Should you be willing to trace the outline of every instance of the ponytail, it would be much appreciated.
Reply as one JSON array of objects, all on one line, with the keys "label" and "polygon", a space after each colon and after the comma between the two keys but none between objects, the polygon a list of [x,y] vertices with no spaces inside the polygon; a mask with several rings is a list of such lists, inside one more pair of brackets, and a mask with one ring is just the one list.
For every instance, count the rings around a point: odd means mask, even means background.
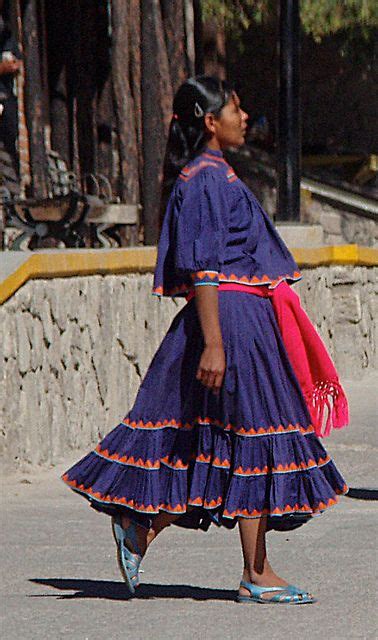
[{"label": "ponytail", "polygon": [[170,192],[182,168],[191,160],[200,154],[206,146],[208,139],[204,123],[205,114],[210,112],[217,117],[231,96],[233,87],[225,81],[213,76],[200,75],[190,78],[181,85],[175,95],[173,102],[173,113],[169,130],[163,168],[163,178],[160,208],[160,226],[161,226]]}]

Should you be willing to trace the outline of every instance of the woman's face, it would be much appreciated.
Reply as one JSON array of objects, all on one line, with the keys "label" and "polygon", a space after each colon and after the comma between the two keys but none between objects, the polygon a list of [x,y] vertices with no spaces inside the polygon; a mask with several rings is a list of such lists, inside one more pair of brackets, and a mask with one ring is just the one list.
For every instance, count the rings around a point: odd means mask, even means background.
[{"label": "woman's face", "polygon": [[247,127],[248,114],[240,108],[240,100],[235,91],[232,93],[231,97],[222,109],[219,116],[216,118],[211,114],[206,114],[205,119],[206,126],[211,136],[211,142],[216,146],[222,149],[229,147],[239,147],[244,144]]}]

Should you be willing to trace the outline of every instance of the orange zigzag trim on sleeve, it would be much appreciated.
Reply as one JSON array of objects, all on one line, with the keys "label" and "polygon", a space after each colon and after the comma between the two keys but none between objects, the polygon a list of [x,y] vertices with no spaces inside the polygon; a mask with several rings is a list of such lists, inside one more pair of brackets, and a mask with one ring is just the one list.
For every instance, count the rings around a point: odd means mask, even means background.
[{"label": "orange zigzag trim on sleeve", "polygon": [[[287,279],[288,280],[295,281],[301,279],[301,274],[297,270],[292,274],[281,275],[275,278],[270,277],[266,274],[260,277],[254,276],[251,278],[245,275],[240,275],[238,276],[234,274],[227,275],[223,273],[219,273],[219,284],[226,283],[243,284],[247,286],[254,286],[258,285],[263,286],[269,285],[269,289],[273,289],[281,282]],[[183,284],[168,290],[165,290],[161,285],[154,288],[152,292],[157,295],[173,296],[182,293],[190,293],[190,288],[187,284]],[[206,272],[204,272],[202,277],[206,277]]]}]

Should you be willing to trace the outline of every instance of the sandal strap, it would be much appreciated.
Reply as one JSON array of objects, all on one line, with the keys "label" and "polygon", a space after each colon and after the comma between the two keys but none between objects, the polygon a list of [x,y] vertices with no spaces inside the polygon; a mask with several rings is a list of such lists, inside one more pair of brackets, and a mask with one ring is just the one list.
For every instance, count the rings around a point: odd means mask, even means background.
[{"label": "sandal strap", "polygon": [[141,558],[139,557],[134,557],[126,556],[125,559],[125,563],[127,567],[131,570],[138,571],[141,560]]},{"label": "sandal strap", "polygon": [[260,587],[252,583],[250,583],[246,581],[241,581],[240,586],[245,588],[252,594],[250,595],[258,596],[262,593],[269,592],[280,592],[284,591],[288,588],[284,586],[282,586]]},{"label": "sandal strap", "polygon": [[118,514],[114,518],[116,529],[117,536],[118,540],[122,540],[124,545],[126,546],[126,541],[129,541],[131,543],[133,551],[130,549],[128,549],[130,553],[139,557],[142,559],[142,553],[139,547],[137,539],[136,530],[137,524],[133,521],[131,521],[128,527],[125,529],[122,527],[121,518]]},{"label": "sandal strap", "polygon": [[[246,588],[250,593],[251,600],[255,601],[266,602],[298,603],[315,602],[317,601],[306,591],[292,585],[281,586],[261,587],[246,581],[241,581],[239,586]],[[264,593],[271,593],[273,594],[269,597],[262,597]],[[247,596],[244,600],[248,600]]]},{"label": "sandal strap", "polygon": [[309,592],[304,589],[297,587],[294,585],[288,585],[287,588],[287,590],[294,594],[300,595],[303,597],[309,597]]},{"label": "sandal strap", "polygon": [[274,602],[282,602],[287,603],[300,601],[301,599],[298,594],[291,592],[292,591],[283,590],[282,592],[274,595],[270,598],[266,598],[266,600]]}]

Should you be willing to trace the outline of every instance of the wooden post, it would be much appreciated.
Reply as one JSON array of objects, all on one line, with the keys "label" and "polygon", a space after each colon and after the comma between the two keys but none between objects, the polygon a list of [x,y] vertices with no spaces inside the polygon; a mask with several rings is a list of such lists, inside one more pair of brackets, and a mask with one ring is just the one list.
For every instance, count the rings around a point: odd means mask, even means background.
[{"label": "wooden post", "polygon": [[97,99],[97,138],[98,146],[97,150],[98,172],[106,177],[109,181],[112,187],[113,194],[116,194],[118,183],[119,162],[115,159],[113,151],[117,144],[114,107],[113,100],[113,89],[111,73],[111,17],[108,11],[108,5],[107,0],[99,0],[98,5],[99,14],[98,19],[98,50],[96,59],[97,69],[98,101]]},{"label": "wooden post", "polygon": [[80,22],[81,20],[81,9],[79,0],[66,0],[68,4],[68,10],[71,20],[70,24],[69,37],[67,44],[70,54],[67,60],[67,89],[68,105],[69,135],[70,151],[71,167],[80,182],[81,171],[79,151],[78,110],[79,78],[79,70],[81,34]]},{"label": "wooden post", "polygon": [[141,4],[142,10],[142,105],[144,172],[143,187],[143,204],[145,239],[145,244],[154,244],[158,241],[159,229],[159,207],[163,169],[163,164],[169,123],[171,118],[172,104],[172,93],[167,52],[165,44],[160,5],[159,0],[142,0]]},{"label": "wooden post", "polygon": [[44,104],[41,63],[41,55],[39,42],[38,19],[38,0],[27,0],[24,6],[23,21],[23,43],[26,84],[25,86],[26,120],[29,133],[29,142],[32,183],[32,193],[34,197],[41,198],[47,197],[48,193],[47,176],[47,161],[45,145],[45,115],[43,109]]},{"label": "wooden post", "polygon": [[[24,93],[25,83],[25,66],[23,65],[21,71],[16,78],[17,88],[18,120],[18,145],[19,163],[20,185],[21,194],[25,196],[25,189],[30,186],[31,182],[30,157],[29,148],[29,140],[26,122],[25,107],[25,97]],[[10,18],[12,29],[17,41],[22,54],[23,50],[22,25],[20,0],[15,0],[10,6]]]},{"label": "wooden post", "polygon": [[50,106],[51,145],[53,150],[59,153],[69,167],[71,163],[70,144],[69,113],[67,90],[67,59],[72,53],[69,46],[71,18],[66,0],[48,0],[46,7],[47,36],[48,54],[48,76],[49,84]]},{"label": "wooden post", "polygon": [[82,174],[97,173],[97,139],[96,116],[97,90],[96,65],[96,58],[98,54],[97,45],[97,2],[92,3],[85,0],[77,0],[80,11],[80,45],[76,52],[77,83],[76,87],[78,140],[80,164]]},{"label": "wooden post", "polygon": [[130,59],[129,52],[130,47],[129,38],[130,4],[121,0],[112,0],[112,74],[115,110],[119,144],[120,168],[120,193],[122,201],[131,204],[138,204],[139,198],[138,159],[136,140],[136,132],[134,108],[134,102],[131,93],[129,78],[129,63]]}]

